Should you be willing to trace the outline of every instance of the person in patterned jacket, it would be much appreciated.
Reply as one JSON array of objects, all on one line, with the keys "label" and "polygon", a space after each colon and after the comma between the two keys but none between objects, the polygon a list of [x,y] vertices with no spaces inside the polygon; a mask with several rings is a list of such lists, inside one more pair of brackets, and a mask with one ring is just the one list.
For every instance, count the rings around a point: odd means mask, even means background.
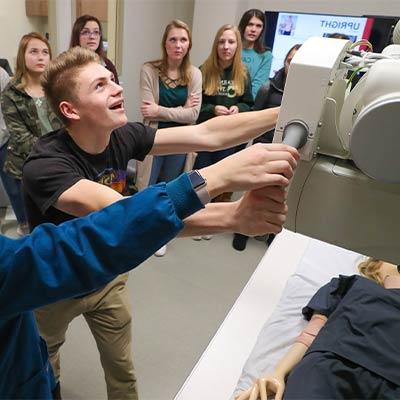
[{"label": "person in patterned jacket", "polygon": [[33,32],[23,36],[19,44],[15,75],[3,92],[1,98],[1,106],[5,123],[7,127],[10,137],[7,148],[6,160],[4,166],[5,171],[15,180],[15,185],[19,194],[19,201],[14,203],[14,210],[18,223],[17,233],[22,236],[28,231],[21,190],[22,167],[31,150],[33,145],[39,137],[62,126],[60,121],[47,103],[40,81],[42,75],[51,58],[51,50],[48,40],[38,33]]}]

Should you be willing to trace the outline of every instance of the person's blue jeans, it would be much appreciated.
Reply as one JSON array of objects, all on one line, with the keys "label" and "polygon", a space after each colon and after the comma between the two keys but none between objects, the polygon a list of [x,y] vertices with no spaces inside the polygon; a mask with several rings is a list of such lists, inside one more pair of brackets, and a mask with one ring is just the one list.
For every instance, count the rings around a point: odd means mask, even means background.
[{"label": "person's blue jeans", "polygon": [[6,158],[7,152],[7,147],[8,143],[5,143],[0,149],[0,177],[2,181],[5,190],[7,194],[9,199],[15,215],[19,224],[25,224],[27,221],[24,205],[22,191],[22,187],[21,180],[15,178],[4,171],[3,169]]},{"label": "person's blue jeans", "polygon": [[178,177],[183,171],[185,163],[186,158],[186,154],[179,154],[175,155],[155,156],[154,155],[151,173],[149,181],[149,185],[153,185],[159,182],[168,182]]},{"label": "person's blue jeans", "polygon": [[237,151],[236,146],[230,148],[216,151],[212,152],[198,152],[195,163],[194,168],[195,169],[199,169],[207,167],[216,163],[229,156],[233,154]]}]

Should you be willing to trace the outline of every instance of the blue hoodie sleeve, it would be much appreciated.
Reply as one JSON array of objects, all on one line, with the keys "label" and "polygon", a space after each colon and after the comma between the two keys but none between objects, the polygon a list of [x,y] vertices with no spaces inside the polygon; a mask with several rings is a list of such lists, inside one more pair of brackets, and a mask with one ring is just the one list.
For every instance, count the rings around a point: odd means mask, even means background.
[{"label": "blue hoodie sleeve", "polygon": [[68,221],[58,226],[51,224],[39,225],[29,236],[16,240],[0,236],[0,320],[67,298],[80,295],[103,286],[118,275],[136,267],[153,254],[156,250],[176,236],[183,227],[182,219],[204,207],[191,186],[186,173],[172,182],[153,186],[129,198],[123,199],[100,211],[92,213],[85,217]]}]

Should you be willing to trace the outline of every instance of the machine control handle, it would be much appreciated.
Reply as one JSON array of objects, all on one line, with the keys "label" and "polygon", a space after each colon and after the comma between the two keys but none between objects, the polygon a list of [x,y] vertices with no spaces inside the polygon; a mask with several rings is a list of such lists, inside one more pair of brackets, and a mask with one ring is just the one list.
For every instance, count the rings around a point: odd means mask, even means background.
[{"label": "machine control handle", "polygon": [[283,131],[283,139],[282,143],[289,145],[298,149],[302,147],[306,144],[308,135],[309,133],[309,129],[307,125],[303,122],[299,120],[295,120],[288,123],[285,127]]}]

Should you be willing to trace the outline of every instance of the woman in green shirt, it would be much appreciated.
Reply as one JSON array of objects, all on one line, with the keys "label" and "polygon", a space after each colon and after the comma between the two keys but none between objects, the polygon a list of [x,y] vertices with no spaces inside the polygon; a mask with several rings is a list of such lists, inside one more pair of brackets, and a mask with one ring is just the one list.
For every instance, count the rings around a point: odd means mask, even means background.
[{"label": "woman in green shirt", "polygon": [[[201,102],[201,72],[191,64],[189,56],[192,43],[191,34],[187,24],[179,20],[172,20],[165,29],[161,44],[163,54],[161,59],[145,63],[142,67],[140,79],[142,104],[140,110],[144,118],[144,123],[158,129],[182,125],[195,124],[199,114]],[[152,160],[147,156],[145,162],[139,165],[139,180],[147,181],[149,185],[162,181],[168,182],[174,179],[182,173],[187,159],[187,154],[173,154],[175,155],[152,156]],[[155,254],[160,257],[165,254],[165,246]]]},{"label": "woman in green shirt", "polygon": [[[182,125],[195,124],[199,113],[201,101],[201,72],[190,63],[189,55],[192,44],[191,35],[188,27],[183,21],[175,20],[167,25],[162,40],[163,55],[161,59],[145,63],[142,67],[140,80],[142,104],[140,109],[145,123],[156,128],[165,128]],[[174,179],[182,172],[187,154],[168,156],[154,156],[149,183],[150,185],[162,180],[167,181]]]}]

